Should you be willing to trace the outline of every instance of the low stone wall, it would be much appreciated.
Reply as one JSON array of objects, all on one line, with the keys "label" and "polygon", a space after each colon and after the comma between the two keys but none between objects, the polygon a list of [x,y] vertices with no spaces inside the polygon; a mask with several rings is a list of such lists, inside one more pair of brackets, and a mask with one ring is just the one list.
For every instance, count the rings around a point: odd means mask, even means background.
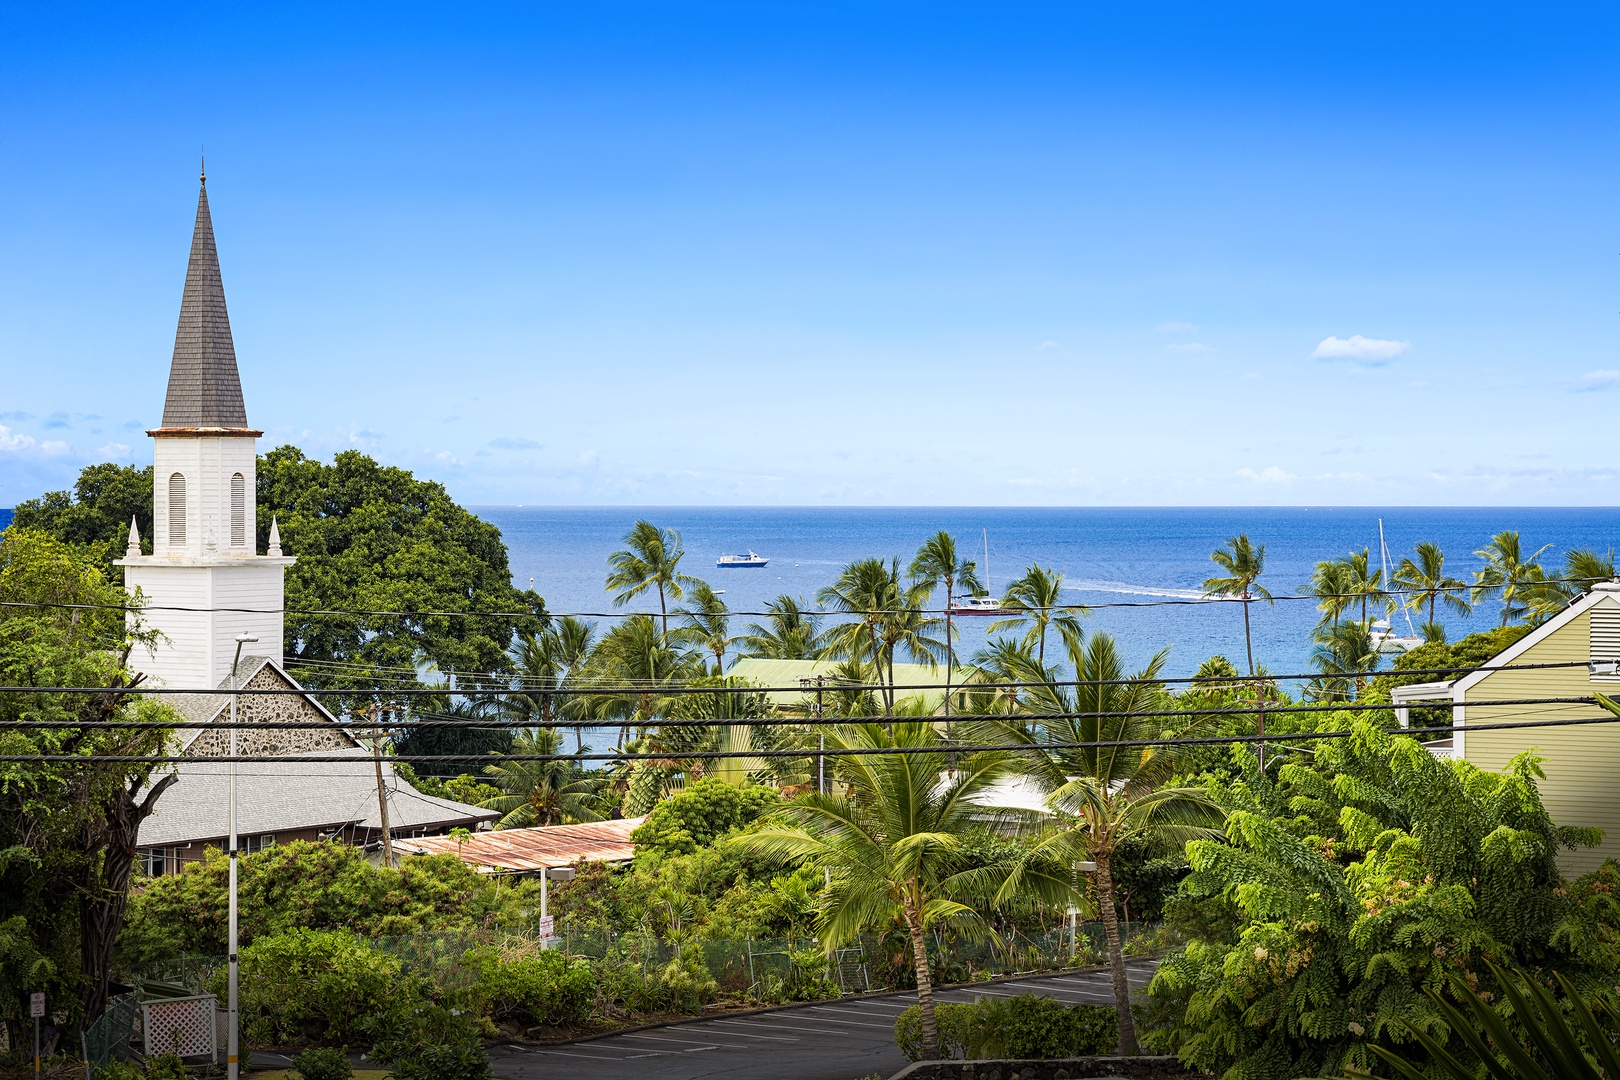
[{"label": "low stone wall", "polygon": [[922,1061],[914,1063],[888,1080],[1079,1080],[1083,1078],[1126,1078],[1130,1080],[1177,1080],[1201,1075],[1188,1071],[1175,1056],[1099,1056],[1082,1058],[1037,1060]]}]

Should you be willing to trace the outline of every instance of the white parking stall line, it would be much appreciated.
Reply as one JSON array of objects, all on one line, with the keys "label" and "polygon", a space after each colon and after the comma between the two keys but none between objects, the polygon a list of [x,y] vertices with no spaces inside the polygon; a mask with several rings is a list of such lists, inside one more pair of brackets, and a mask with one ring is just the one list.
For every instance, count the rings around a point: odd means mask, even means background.
[{"label": "white parking stall line", "polygon": [[599,1062],[614,1061],[628,1061],[630,1057],[606,1057],[569,1053],[563,1051],[528,1049],[529,1053],[541,1056],[560,1056]]},{"label": "white parking stall line", "polygon": [[627,1034],[621,1037],[661,1042],[678,1043],[687,1045],[710,1046],[717,1046],[731,1048],[745,1048],[747,1044],[714,1043],[707,1041],[696,1041],[660,1035]]},{"label": "white parking stall line", "polygon": [[[775,1023],[748,1024],[744,1021],[715,1021],[729,1024],[744,1025],[774,1031],[795,1031],[817,1035],[827,1035],[844,1034],[839,1029],[824,1027],[798,1026],[789,1024]],[[804,1023],[815,1023],[814,1018],[809,1018]]]},{"label": "white parking stall line", "polygon": [[[893,1024],[880,1024],[863,1021],[840,1019],[828,1017],[809,1018],[819,1022],[833,1023],[874,1028],[889,1031],[893,1030]],[[824,1011],[831,1012],[832,1010],[813,1007],[808,1011]]]},{"label": "white parking stall line", "polygon": [[[756,1035],[746,1032],[732,1031],[728,1029],[722,1033],[733,1036],[777,1041],[786,1041],[795,1042],[802,1041],[798,1037],[784,1036]],[[708,1023],[717,1024],[722,1023],[737,1024],[741,1021],[729,1021],[715,1020]]]}]

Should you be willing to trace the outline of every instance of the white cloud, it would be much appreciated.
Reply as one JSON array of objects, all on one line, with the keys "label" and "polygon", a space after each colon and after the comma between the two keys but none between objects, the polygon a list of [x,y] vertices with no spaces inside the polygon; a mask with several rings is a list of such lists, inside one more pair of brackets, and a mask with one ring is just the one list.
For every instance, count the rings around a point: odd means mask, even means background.
[{"label": "white cloud", "polygon": [[1236,475],[1241,478],[1259,483],[1284,483],[1299,479],[1293,474],[1289,473],[1277,466],[1273,465],[1259,471],[1249,468],[1244,468],[1237,470]]},{"label": "white cloud", "polygon": [[36,442],[33,437],[23,434],[15,433],[8,427],[0,424],[0,451],[7,452],[15,452],[25,450],[34,446]]},{"label": "white cloud", "polygon": [[111,442],[99,448],[96,453],[103,457],[113,459],[123,459],[131,454],[131,446],[115,442]]},{"label": "white cloud", "polygon": [[1190,322],[1170,321],[1160,324],[1156,329],[1157,333],[1185,333],[1196,332],[1198,327]]},{"label": "white cloud", "polygon": [[1608,388],[1620,381],[1620,371],[1600,369],[1589,372],[1570,380],[1570,388],[1576,392],[1586,392]]},{"label": "white cloud", "polygon": [[1165,347],[1166,351],[1181,353],[1200,353],[1210,350],[1207,344],[1199,342],[1186,342],[1184,343],[1176,343],[1170,344]]},{"label": "white cloud", "polygon": [[1321,341],[1310,355],[1310,359],[1348,359],[1360,364],[1377,365],[1386,364],[1409,349],[1411,342],[1385,339],[1368,338],[1357,334],[1346,339],[1330,336]]},{"label": "white cloud", "polygon": [[59,440],[49,440],[40,444],[40,448],[45,454],[56,455],[64,454],[70,451],[71,447],[67,442]]}]

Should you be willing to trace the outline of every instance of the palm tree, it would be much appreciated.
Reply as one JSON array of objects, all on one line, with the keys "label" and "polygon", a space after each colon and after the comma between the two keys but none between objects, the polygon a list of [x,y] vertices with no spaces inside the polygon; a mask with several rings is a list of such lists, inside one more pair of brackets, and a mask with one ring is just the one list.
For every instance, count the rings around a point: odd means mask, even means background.
[{"label": "palm tree", "polygon": [[[1224,576],[1211,577],[1203,583],[1205,597],[1225,597],[1241,600],[1244,620],[1248,675],[1252,680],[1255,674],[1249,606],[1257,597],[1274,604],[1273,596],[1257,582],[1264,569],[1265,547],[1253,545],[1245,533],[1229,538],[1227,545],[1212,552],[1211,559],[1225,572]],[[1262,738],[1258,745],[1259,765],[1264,768],[1265,757],[1264,728],[1264,693],[1257,688],[1257,734]]]},{"label": "palm tree", "polygon": [[1351,602],[1359,602],[1361,610],[1361,622],[1369,622],[1369,603],[1386,599],[1382,570],[1373,570],[1370,566],[1370,548],[1363,548],[1360,552],[1352,551],[1338,561],[1342,569],[1343,581],[1347,596]]},{"label": "palm tree", "polygon": [[1494,593],[1499,594],[1502,602],[1501,626],[1506,626],[1512,618],[1523,618],[1530,610],[1521,603],[1520,593],[1527,586],[1545,579],[1545,575],[1536,560],[1553,545],[1545,545],[1526,558],[1522,554],[1520,535],[1517,531],[1507,530],[1494,535],[1486,547],[1476,550],[1474,554],[1484,560],[1484,568],[1475,572],[1471,600],[1475,604]]},{"label": "palm tree", "polygon": [[807,609],[802,599],[783,594],[768,603],[765,624],[751,623],[748,632],[736,640],[742,655],[774,659],[813,659],[820,651],[819,617]]},{"label": "palm tree", "polygon": [[725,603],[708,583],[697,579],[691,587],[691,606],[676,610],[685,620],[685,625],[678,628],[671,637],[679,644],[705,648],[714,656],[714,674],[719,675],[724,672],[724,656],[733,639],[729,635],[729,611]]},{"label": "palm tree", "polygon": [[668,634],[668,599],[683,599],[685,588],[696,585],[697,579],[678,572],[678,565],[684,555],[679,531],[661,529],[645,519],[637,521],[624,538],[625,548],[610,555],[608,561],[612,569],[606,580],[608,590],[619,590],[614,597],[615,606],[621,607],[644,592],[656,589],[660,602],[660,616],[663,633]]},{"label": "palm tree", "polygon": [[[583,669],[594,645],[595,630],[592,625],[572,616],[562,616],[553,620],[538,634],[523,635],[518,641],[515,659],[517,689],[503,699],[504,708],[516,726],[549,726],[561,718],[582,718],[588,710],[588,702],[565,692],[570,689],[573,675]],[[576,753],[582,749],[583,726],[576,726]]]},{"label": "palm tree", "polygon": [[1444,552],[1433,542],[1419,542],[1414,549],[1416,560],[1404,557],[1393,575],[1393,584],[1412,593],[1404,603],[1411,610],[1427,610],[1428,618],[1424,625],[1425,637],[1444,641],[1443,632],[1437,636],[1431,628],[1439,629],[1436,619],[1436,604],[1442,601],[1449,607],[1465,616],[1472,611],[1472,605],[1465,593],[1466,583],[1444,573]]},{"label": "palm tree", "polygon": [[933,664],[943,651],[945,645],[927,635],[940,621],[928,618],[921,608],[927,594],[923,587],[906,588],[901,581],[899,561],[870,558],[847,565],[833,583],[817,592],[818,601],[824,606],[855,615],[855,620],[836,625],[828,630],[823,655],[871,662],[877,675],[886,715],[893,714],[895,695],[893,666],[896,652],[903,648],[914,657]]},{"label": "palm tree", "polygon": [[[921,720],[894,723],[892,735],[878,724],[840,725],[826,729],[828,750],[903,751],[831,758],[839,781],[833,794],[805,793],[783,807],[762,828],[729,841],[781,862],[807,862],[829,874],[817,923],[822,947],[830,953],[868,928],[900,921],[909,934],[916,973],[924,1058],[938,1057],[938,1035],[925,931],[942,922],[983,923],[979,911],[1000,884],[993,871],[972,867],[965,857],[965,841],[989,812],[975,802],[1003,772],[1008,755],[992,750],[958,758],[954,763],[934,724]],[[1072,882],[1044,874],[1021,883],[1026,890],[1073,896]]]},{"label": "palm tree", "polygon": [[1587,549],[1576,549],[1566,552],[1563,579],[1570,584],[1575,594],[1587,591],[1596,583],[1612,580],[1616,577],[1613,549],[1603,555]]},{"label": "palm tree", "polygon": [[[1094,862],[1097,899],[1107,941],[1122,1055],[1137,1052],[1116,904],[1114,860],[1125,844],[1169,851],[1193,839],[1218,838],[1221,813],[1201,787],[1172,786],[1187,748],[1172,745],[1073,747],[1063,745],[1162,739],[1162,721],[1151,713],[1162,711],[1163,686],[1158,680],[1169,650],[1158,652],[1141,671],[1128,675],[1111,635],[1098,632],[1085,641],[1066,635],[1067,660],[1076,673],[1076,683],[1028,687],[1025,708],[1032,712],[1063,714],[1067,718],[1034,723],[1019,715],[985,717],[974,725],[970,740],[1004,744],[1017,756],[1016,770],[1040,786],[1059,825],[1029,849],[1019,871],[1008,877],[1003,890],[1019,888],[1022,867],[1068,866],[1082,860]],[[1024,672],[1024,681],[1052,684],[1056,672],[1037,663]]]},{"label": "palm tree", "polygon": [[1318,599],[1317,608],[1323,612],[1322,623],[1337,626],[1351,603],[1350,584],[1345,564],[1340,560],[1324,560],[1317,563],[1310,584],[1302,590]]},{"label": "palm tree", "polygon": [[1352,683],[1357,698],[1365,691],[1367,674],[1377,669],[1381,657],[1373,644],[1369,625],[1362,621],[1318,629],[1315,637],[1316,645],[1310,657],[1311,667],[1324,677],[1312,680],[1314,696],[1322,700],[1350,700]]},{"label": "palm tree", "polygon": [[929,586],[930,591],[943,583],[946,593],[946,679],[949,684],[951,670],[954,664],[954,637],[952,621],[952,610],[957,588],[977,594],[985,587],[977,576],[975,561],[959,558],[954,536],[941,529],[920,547],[907,570],[916,584]]},{"label": "palm tree", "polygon": [[[606,781],[600,778],[580,775],[579,763],[561,758],[547,761],[513,761],[485,766],[483,771],[503,793],[479,804],[504,814],[494,827],[501,829],[597,821],[605,816],[595,808],[595,800]],[[559,753],[561,735],[554,730],[541,728],[519,733],[512,752],[517,755],[554,755]]]},{"label": "palm tree", "polygon": [[1042,567],[1037,564],[1029,567],[1024,575],[1010,583],[1001,604],[1002,608],[1019,613],[1016,617],[995,622],[989,628],[991,632],[1032,623],[1025,639],[1037,644],[1037,659],[1043,664],[1048,629],[1054,625],[1064,632],[1079,634],[1080,626],[1077,615],[1086,611],[1082,606],[1062,607],[1062,587],[1064,576],[1060,571]]},{"label": "palm tree", "polygon": [[579,678],[601,692],[591,695],[592,711],[598,717],[610,717],[621,721],[619,742],[622,746],[624,725],[647,727],[674,708],[679,686],[688,679],[702,675],[701,666],[690,655],[672,647],[651,615],[638,614],[628,617],[602,637]]}]

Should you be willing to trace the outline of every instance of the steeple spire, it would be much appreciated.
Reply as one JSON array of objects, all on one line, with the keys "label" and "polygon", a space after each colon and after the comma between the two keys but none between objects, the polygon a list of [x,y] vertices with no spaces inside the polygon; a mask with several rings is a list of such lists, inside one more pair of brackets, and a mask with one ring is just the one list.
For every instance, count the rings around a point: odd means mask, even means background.
[{"label": "steeple spire", "polygon": [[204,175],[200,177],[199,200],[161,427],[167,432],[207,429],[243,430],[248,427],[210,215]]}]

